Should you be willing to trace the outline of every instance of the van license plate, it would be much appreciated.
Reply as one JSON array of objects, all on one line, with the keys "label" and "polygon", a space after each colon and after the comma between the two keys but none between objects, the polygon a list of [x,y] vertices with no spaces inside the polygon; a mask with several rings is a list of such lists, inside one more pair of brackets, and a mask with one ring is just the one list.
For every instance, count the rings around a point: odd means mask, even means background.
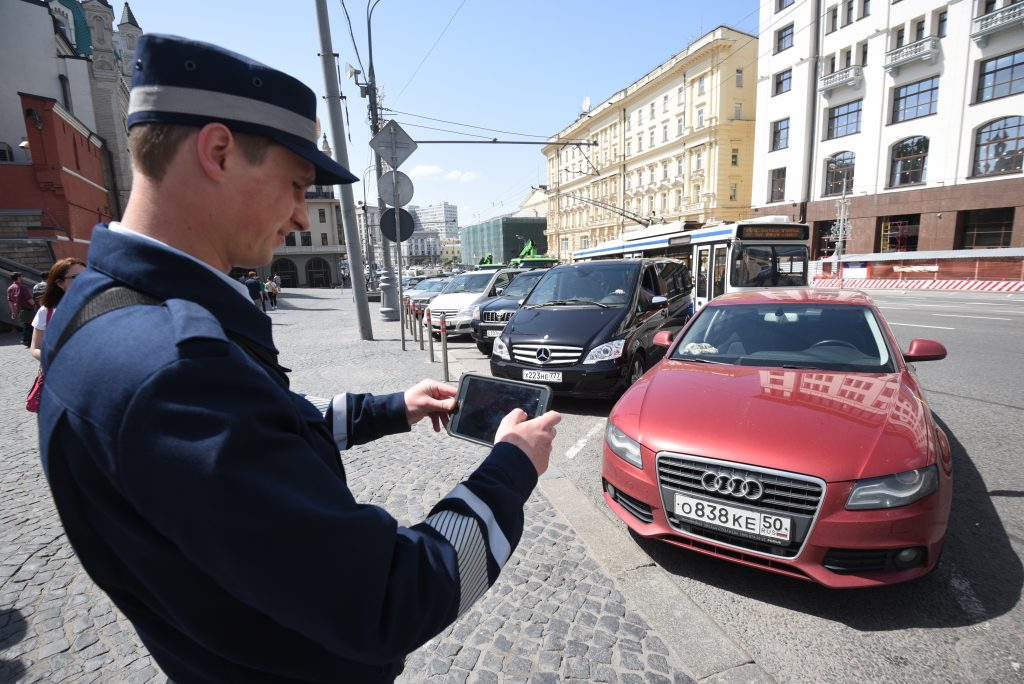
[{"label": "van license plate", "polygon": [[522,376],[523,380],[533,380],[537,381],[558,383],[562,382],[562,372],[527,370],[522,370]]}]

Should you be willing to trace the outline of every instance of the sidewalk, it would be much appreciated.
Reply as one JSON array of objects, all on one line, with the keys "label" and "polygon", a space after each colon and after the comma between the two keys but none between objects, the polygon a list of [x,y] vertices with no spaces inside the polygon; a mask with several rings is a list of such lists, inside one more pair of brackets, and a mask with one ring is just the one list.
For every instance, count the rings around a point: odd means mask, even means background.
[{"label": "sidewalk", "polygon": [[[624,532],[593,511],[593,507],[553,465],[526,506],[524,538],[496,584],[461,620],[410,656],[399,682],[691,682],[771,681],[702,611],[676,590]],[[0,441],[0,681],[166,682],[128,624],[83,572],[63,536],[38,461],[35,418],[22,407],[36,367],[13,333],[0,336],[0,396],[8,410]],[[280,309],[271,313],[283,365],[293,368],[291,383],[296,390],[327,396],[341,390],[383,392],[403,389],[424,377],[441,378],[441,365],[410,345],[401,352],[399,323],[381,320],[376,302],[370,305],[374,341],[359,340],[351,290],[289,290],[282,294]],[[351,489],[359,500],[384,506],[403,524],[414,524],[485,456],[487,449],[437,433],[424,421],[407,434],[392,436],[343,453]],[[450,360],[450,376],[456,379],[462,370],[456,358]]]}]

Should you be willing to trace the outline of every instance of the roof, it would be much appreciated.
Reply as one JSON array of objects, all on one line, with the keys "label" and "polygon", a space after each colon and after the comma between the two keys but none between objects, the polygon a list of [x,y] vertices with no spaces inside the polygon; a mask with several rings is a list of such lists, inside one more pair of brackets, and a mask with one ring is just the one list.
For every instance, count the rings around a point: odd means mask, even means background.
[{"label": "roof", "polygon": [[862,291],[851,289],[821,288],[765,288],[724,294],[710,301],[709,305],[719,306],[741,304],[786,304],[790,303],[809,304],[836,304],[866,306],[874,306],[870,297]]},{"label": "roof", "polygon": [[120,24],[129,24],[141,30],[141,28],[137,22],[131,9],[128,3],[126,1],[122,14],[122,18]]},{"label": "roof", "polygon": [[92,46],[91,33],[83,10],[79,2],[75,0],[58,0],[59,4],[66,8],[70,13],[73,18],[74,26],[68,28],[74,30],[75,42],[75,49],[81,55],[87,56],[92,54]]}]

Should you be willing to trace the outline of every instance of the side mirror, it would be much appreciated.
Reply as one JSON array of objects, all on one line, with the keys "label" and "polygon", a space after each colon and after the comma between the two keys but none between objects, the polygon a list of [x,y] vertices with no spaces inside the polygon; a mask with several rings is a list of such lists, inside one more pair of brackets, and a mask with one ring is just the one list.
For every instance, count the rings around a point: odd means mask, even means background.
[{"label": "side mirror", "polygon": [[667,298],[664,296],[656,295],[651,299],[646,308],[648,310],[653,310],[662,309],[667,307]]},{"label": "side mirror", "polygon": [[504,289],[503,287],[498,287],[496,288],[495,289],[495,296],[499,296],[503,293]]},{"label": "side mirror", "polygon": [[670,330],[661,330],[656,333],[653,339],[653,344],[662,347],[669,347],[674,339],[674,332]]},{"label": "side mirror", "polygon": [[923,339],[913,339],[910,343],[908,351],[903,355],[906,362],[912,362],[936,360],[944,359],[947,355],[947,351],[943,344],[933,340]]}]

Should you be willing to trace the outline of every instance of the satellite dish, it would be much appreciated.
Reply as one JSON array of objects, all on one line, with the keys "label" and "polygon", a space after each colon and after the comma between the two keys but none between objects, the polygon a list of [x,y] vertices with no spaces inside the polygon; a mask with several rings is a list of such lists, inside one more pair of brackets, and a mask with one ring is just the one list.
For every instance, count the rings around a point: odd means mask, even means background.
[{"label": "satellite dish", "polygon": [[584,112],[590,112],[591,100],[590,96],[586,96],[582,101],[581,106],[581,110]]},{"label": "satellite dish", "polygon": [[349,79],[353,79],[357,75],[361,74],[361,70],[355,68],[350,64],[346,62],[346,77]]}]

